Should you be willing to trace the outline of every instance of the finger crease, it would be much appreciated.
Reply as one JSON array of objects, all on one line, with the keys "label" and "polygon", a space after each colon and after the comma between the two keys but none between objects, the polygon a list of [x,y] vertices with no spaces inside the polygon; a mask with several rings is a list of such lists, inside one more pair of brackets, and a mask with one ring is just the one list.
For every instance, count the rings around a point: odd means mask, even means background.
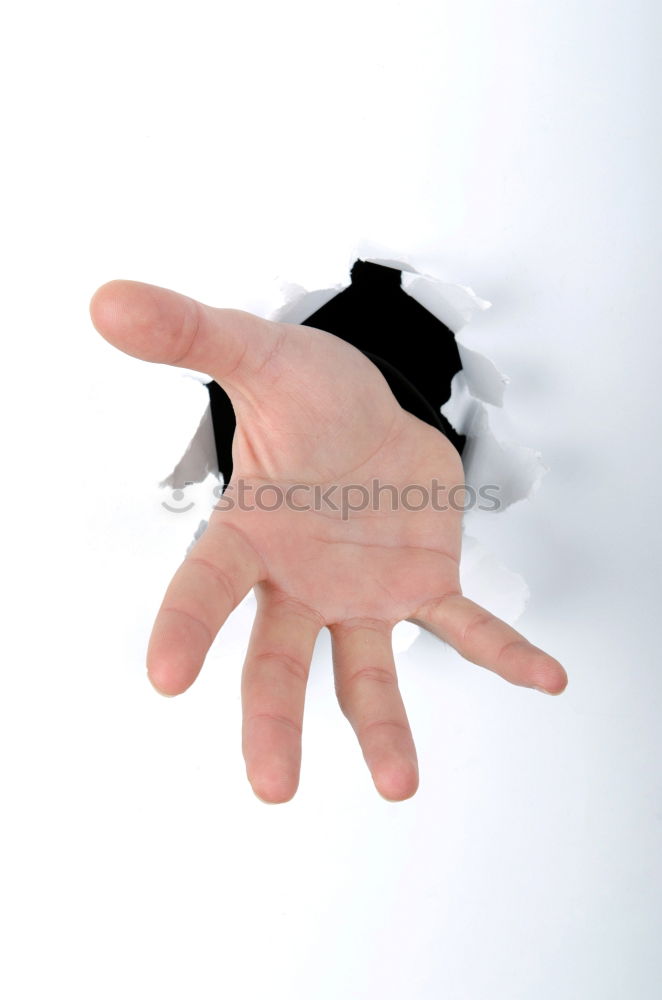
[{"label": "finger crease", "polygon": [[300,735],[302,734],[302,726],[290,718],[279,714],[267,712],[252,714],[245,721],[248,723],[257,719],[263,719],[282,724],[292,729]]},{"label": "finger crease", "polygon": [[497,661],[500,661],[504,653],[516,646],[522,646],[526,647],[531,645],[526,639],[515,639],[507,642],[500,650],[497,656]]},{"label": "finger crease", "polygon": [[276,609],[280,612],[283,608],[291,608],[294,613],[313,622],[321,628],[324,626],[324,617],[317,611],[296,598],[288,596],[284,596],[279,598],[273,598],[271,602],[271,608]]},{"label": "finger crease", "polygon": [[242,541],[247,546],[252,550],[258,562],[260,575],[259,580],[265,578],[267,574],[265,565],[262,557],[249,537],[245,534],[243,530],[238,527],[232,522],[227,521],[221,523],[221,525],[233,531]]},{"label": "finger crease", "polygon": [[216,580],[226,592],[230,599],[233,609],[238,602],[234,586],[229,575],[219,567],[203,557],[198,557],[190,556],[189,562],[203,566],[210,570]]},{"label": "finger crease", "polygon": [[347,677],[347,683],[363,679],[363,680],[374,681],[378,683],[392,685],[396,683],[396,677],[392,672],[383,668],[375,667],[366,667],[356,670]]},{"label": "finger crease", "polygon": [[[187,356],[191,350],[199,332],[201,323],[201,308],[199,304],[193,300],[191,300],[193,308],[192,310],[193,330],[188,343],[187,347],[180,357],[169,363],[173,365],[180,365]],[[187,311],[187,319],[191,314],[190,307]]]},{"label": "finger crease", "polygon": [[256,654],[251,658],[255,661],[268,660],[274,660],[288,672],[298,680],[305,681],[308,676],[308,668],[304,661],[291,654],[278,652],[265,651]]},{"label": "finger crease", "polygon": [[434,617],[434,612],[446,601],[451,598],[456,598],[462,596],[460,591],[451,591],[444,594],[440,597],[428,602],[416,610],[415,615],[416,620],[430,620]]},{"label": "finger crease", "polygon": [[208,625],[202,620],[190,612],[180,608],[174,607],[163,607],[160,612],[173,612],[185,616],[200,626],[203,627],[208,634],[209,638],[209,644],[211,645],[214,637]]},{"label": "finger crease", "polygon": [[463,630],[461,635],[460,644],[467,643],[469,635],[479,628],[488,624],[492,620],[492,616],[488,613],[483,613],[470,620]]},{"label": "finger crease", "polygon": [[364,618],[348,619],[338,623],[333,626],[333,630],[336,634],[347,635],[363,630],[383,635],[385,631],[390,631],[391,627],[385,620]]},{"label": "finger crease", "polygon": [[284,342],[286,336],[286,332],[285,328],[281,326],[276,336],[275,341],[270,348],[266,356],[253,371],[253,374],[262,374],[264,371],[279,352]]}]

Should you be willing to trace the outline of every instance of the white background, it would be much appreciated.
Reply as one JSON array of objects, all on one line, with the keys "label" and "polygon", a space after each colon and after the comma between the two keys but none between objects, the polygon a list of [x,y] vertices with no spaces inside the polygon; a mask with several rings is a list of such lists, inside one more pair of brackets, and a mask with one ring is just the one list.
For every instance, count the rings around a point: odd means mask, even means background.
[{"label": "white background", "polygon": [[[0,32],[2,89],[3,563],[6,584],[0,725],[2,827],[0,983],[7,998],[183,998],[532,1000],[656,998],[660,974],[660,468],[660,12],[655,0],[549,0],[280,3],[75,3],[14,5]],[[191,434],[181,420],[184,375],[113,351],[90,325],[87,302],[97,286],[116,276],[154,282],[217,304],[265,312],[277,278],[321,288],[362,237],[384,243],[494,303],[467,328],[466,343],[490,356],[510,378],[504,414],[515,440],[540,450],[549,471],[536,495],[478,523],[475,533],[530,585],[531,601],[517,627],[564,663],[571,683],[559,699],[513,687],[424,635],[396,662],[420,761],[421,789],[406,803],[388,803],[376,793],[353,733],[334,700],[327,633],[316,649],[306,710],[301,785],[290,804],[266,806],[250,790],[241,756],[239,678],[252,615],[248,598],[221,633],[196,684],[179,699],[160,698],[147,682],[144,661],[149,629],[167,583],[212,500],[203,484],[190,515],[167,514],[159,486]]]}]

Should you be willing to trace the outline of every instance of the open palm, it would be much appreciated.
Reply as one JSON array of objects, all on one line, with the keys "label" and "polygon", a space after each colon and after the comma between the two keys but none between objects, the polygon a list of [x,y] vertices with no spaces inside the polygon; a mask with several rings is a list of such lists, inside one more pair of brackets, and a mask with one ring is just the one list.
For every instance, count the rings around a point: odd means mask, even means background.
[{"label": "open palm", "polygon": [[149,643],[147,665],[151,681],[163,694],[180,694],[194,681],[220,626],[253,586],[259,603],[242,674],[243,750],[248,777],[256,794],[267,802],[285,802],[295,794],[299,780],[305,691],[314,644],[321,627],[330,628],[335,682],[339,704],[355,730],[378,792],[391,801],[409,798],[418,788],[417,754],[398,686],[391,644],[391,628],[402,619],[417,622],[454,646],[466,659],[493,670],[510,682],[560,693],[568,681],[561,665],[502,621],[460,594],[461,511],[451,498],[464,481],[460,456],[442,433],[401,408],[379,370],[360,351],[334,335],[307,327],[267,321],[242,311],[214,308],[169,290],[133,281],[112,281],[97,290],[90,305],[94,325],[108,341],[132,356],[209,373],[227,391],[238,421],[233,443],[233,475],[205,530],[174,575],[158,613]]}]

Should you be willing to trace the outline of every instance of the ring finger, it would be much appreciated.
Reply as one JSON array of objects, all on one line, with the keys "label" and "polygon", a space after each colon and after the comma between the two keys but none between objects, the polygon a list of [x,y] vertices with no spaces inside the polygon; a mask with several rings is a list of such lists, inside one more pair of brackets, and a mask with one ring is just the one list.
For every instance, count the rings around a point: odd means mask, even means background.
[{"label": "ring finger", "polygon": [[411,797],[418,789],[418,761],[412,735],[398,684],[391,642],[391,628],[384,622],[367,619],[360,619],[331,626],[335,686],[340,707],[355,731],[377,790],[387,800],[398,801]]}]

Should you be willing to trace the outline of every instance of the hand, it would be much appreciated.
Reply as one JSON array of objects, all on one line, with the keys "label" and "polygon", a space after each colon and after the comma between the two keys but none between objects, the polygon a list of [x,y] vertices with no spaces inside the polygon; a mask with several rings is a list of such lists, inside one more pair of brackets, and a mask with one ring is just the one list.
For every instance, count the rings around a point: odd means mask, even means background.
[{"label": "hand", "polygon": [[[208,373],[228,392],[236,414],[232,479],[217,506],[226,508],[244,481],[244,509],[213,509],[207,527],[173,577],[156,618],[147,651],[147,673],[157,690],[172,696],[191,686],[222,623],[254,586],[258,604],[241,680],[243,712],[242,747],[249,779],[257,797],[272,803],[291,800],[299,783],[305,689],[316,636],[325,625],[331,632],[335,686],[340,706],[355,731],[378,792],[388,800],[404,800],[418,788],[417,756],[397,680],[391,644],[391,629],[400,620],[414,621],[452,645],[464,658],[494,671],[509,682],[560,694],[568,682],[563,666],[505,623],[461,595],[458,570],[461,544],[461,510],[420,507],[422,491],[401,492],[412,483],[430,490],[434,480],[448,490],[463,483],[461,458],[442,433],[402,409],[376,366],[357,349],[332,334],[306,327],[267,321],[240,310],[214,308],[157,286],[122,280],[101,285],[89,304],[93,323],[108,341],[131,356]],[[358,508],[376,481],[394,488],[347,515],[339,507],[343,488],[348,505]],[[289,502],[271,507],[294,485]],[[448,493],[440,493],[436,507],[448,503]],[[392,500],[411,497],[406,509]]]}]

